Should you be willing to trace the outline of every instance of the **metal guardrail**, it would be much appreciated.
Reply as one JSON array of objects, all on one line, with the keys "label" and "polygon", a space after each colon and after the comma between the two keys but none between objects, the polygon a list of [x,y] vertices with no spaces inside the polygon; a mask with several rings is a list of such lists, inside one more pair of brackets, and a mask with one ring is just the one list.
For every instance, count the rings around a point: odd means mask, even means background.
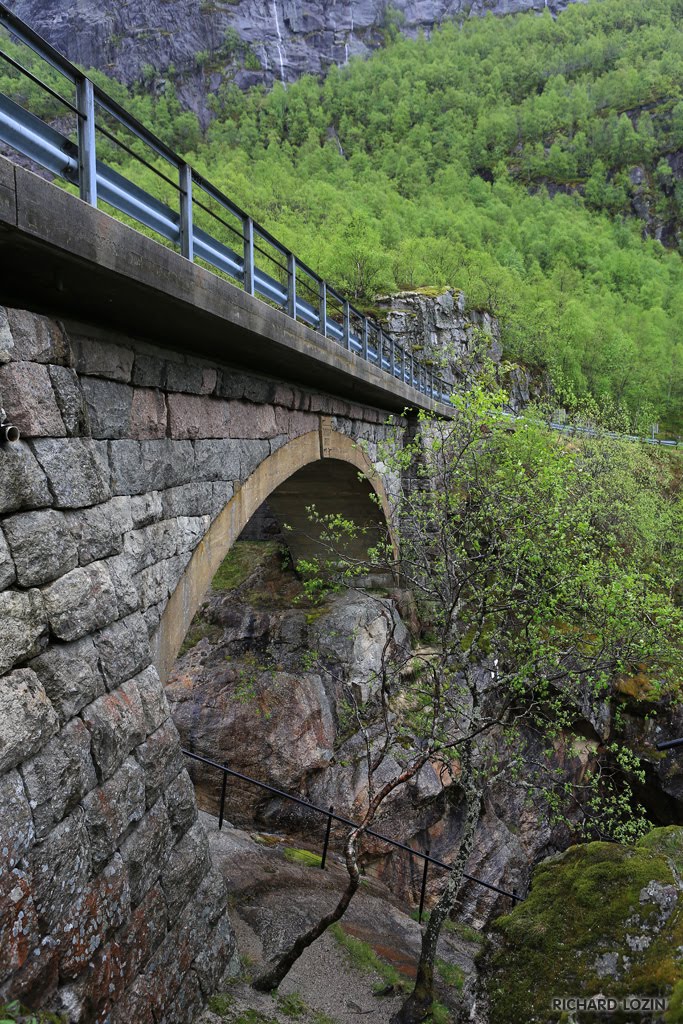
[{"label": "metal guardrail", "polygon": [[[225,765],[183,748],[182,753],[191,759],[221,771],[223,775],[219,813],[219,831],[224,823],[228,776],[236,778],[305,808],[328,819],[327,820],[320,868],[325,869],[332,825],[333,820],[347,826],[356,827],[357,823],[350,819],[335,813],[333,807],[324,808],[272,786],[258,781]],[[430,850],[422,852],[369,828],[364,833],[424,861],[419,909],[419,920],[421,921],[424,905],[429,864],[447,871],[452,870],[451,866],[430,855]],[[464,872],[464,878],[491,891],[510,898],[515,904],[524,898],[514,891],[511,892]]]},{"label": "metal guardrail", "polygon": [[[76,143],[10,98],[0,94],[0,140],[51,173],[78,187],[81,199],[96,208],[101,201],[170,242],[192,263],[197,260],[229,276],[249,294],[265,299],[298,320],[432,400],[449,403],[450,386],[387,334],[377,322],[364,315],[301,260],[117,103],[37,33],[0,2],[0,25],[32,50],[76,90],[73,103],[0,48],[0,57],[78,119]],[[98,134],[117,145],[172,187],[179,200],[175,210],[98,159]],[[108,129],[106,118],[112,119],[152,152],[147,161]],[[199,209],[230,232],[235,249],[196,224]],[[153,164],[160,159],[170,166],[171,177]],[[269,272],[257,264],[268,261]]]}]

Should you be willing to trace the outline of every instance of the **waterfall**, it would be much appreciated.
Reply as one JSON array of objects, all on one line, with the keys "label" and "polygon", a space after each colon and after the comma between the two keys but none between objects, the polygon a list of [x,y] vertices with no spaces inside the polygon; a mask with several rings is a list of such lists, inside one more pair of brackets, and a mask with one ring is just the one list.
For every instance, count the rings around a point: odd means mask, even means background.
[{"label": "waterfall", "polygon": [[272,8],[274,16],[277,35],[277,46],[280,68],[280,77],[283,84],[285,83],[285,76],[282,44],[283,40],[280,26],[276,0],[272,0]]}]

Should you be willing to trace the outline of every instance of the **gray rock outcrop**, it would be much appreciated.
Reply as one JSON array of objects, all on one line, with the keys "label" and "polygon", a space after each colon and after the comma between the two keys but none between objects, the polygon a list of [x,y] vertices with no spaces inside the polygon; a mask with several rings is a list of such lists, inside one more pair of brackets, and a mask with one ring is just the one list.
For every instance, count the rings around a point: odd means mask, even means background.
[{"label": "gray rock outcrop", "polygon": [[420,30],[428,33],[445,20],[492,13],[501,15],[549,8],[555,15],[573,0],[395,0],[390,4],[384,0],[241,0],[149,0],[144,4],[121,4],[114,0],[80,0],[76,5],[65,0],[10,0],[9,7],[76,63],[103,70],[128,84],[149,75],[158,81],[175,68],[183,100],[196,110],[206,113],[206,98],[226,76],[233,77],[241,87],[262,83],[269,87],[276,81],[290,82],[307,73],[318,75],[356,55],[365,56],[382,43],[394,11],[400,31],[414,38]]}]

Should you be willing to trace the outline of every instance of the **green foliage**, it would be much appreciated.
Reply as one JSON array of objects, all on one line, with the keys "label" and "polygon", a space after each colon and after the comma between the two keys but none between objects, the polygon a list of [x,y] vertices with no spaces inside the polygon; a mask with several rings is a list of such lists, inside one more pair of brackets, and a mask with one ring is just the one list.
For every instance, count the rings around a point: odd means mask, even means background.
[{"label": "green foliage", "polygon": [[18,1001],[11,1002],[0,1005],[0,1024],[66,1024],[66,1018],[61,1015],[47,1011],[33,1011],[24,1006]]},{"label": "green foliage", "polygon": [[308,1009],[307,1005],[298,993],[293,992],[286,995],[280,995],[278,998],[278,1010],[286,1016],[294,1019],[298,1018],[307,1013]]},{"label": "green foliage", "polygon": [[300,864],[312,867],[320,868],[321,864],[321,855],[317,854],[305,849],[289,847],[284,848],[284,855],[285,859],[293,863]]},{"label": "green foliage", "polygon": [[212,591],[224,591],[235,590],[248,580],[258,568],[278,552],[279,548],[277,542],[258,542],[240,541],[231,548],[212,580]]},{"label": "green foliage", "polygon": [[437,959],[435,963],[436,971],[444,983],[450,987],[460,991],[464,983],[464,974],[461,968],[442,959]]},{"label": "green foliage", "polygon": [[[361,302],[370,303],[375,292],[405,286],[457,286],[464,290],[475,307],[487,307],[500,316],[506,353],[552,379],[572,404],[591,395],[610,417],[619,416],[632,431],[641,421],[658,419],[669,433],[683,433],[683,271],[680,255],[641,235],[643,224],[631,218],[633,198],[648,206],[654,230],[663,229],[673,247],[683,227],[683,183],[675,181],[670,157],[683,148],[683,27],[677,0],[596,0],[570,6],[555,19],[534,14],[446,23],[428,39],[397,39],[370,59],[332,69],[323,83],[306,76],[293,85],[243,94],[227,80],[212,99],[216,118],[204,138],[195,117],[180,107],[171,76],[132,93],[96,72],[92,76],[171,145],[192,157],[197,168],[330,280]],[[104,138],[101,157],[172,206],[175,191]],[[62,116],[59,104],[8,67],[2,67],[0,86],[44,117]],[[254,61],[229,29],[217,49],[221,60]],[[8,40],[7,49],[64,91],[64,80]],[[398,13],[387,3],[384,16],[387,34],[395,38]],[[216,231],[217,224],[198,210],[198,225]],[[208,67],[215,54],[198,55]]]},{"label": "green foliage", "polygon": [[224,993],[216,993],[209,999],[208,1006],[211,1011],[219,1016],[226,1016],[230,1011],[234,1003],[234,996]]},{"label": "green foliage", "polygon": [[407,980],[394,967],[379,957],[368,943],[349,934],[339,923],[334,923],[329,930],[336,940],[345,950],[353,967],[361,971],[369,973],[373,972],[379,975],[385,985],[392,985],[396,991],[405,991]]}]

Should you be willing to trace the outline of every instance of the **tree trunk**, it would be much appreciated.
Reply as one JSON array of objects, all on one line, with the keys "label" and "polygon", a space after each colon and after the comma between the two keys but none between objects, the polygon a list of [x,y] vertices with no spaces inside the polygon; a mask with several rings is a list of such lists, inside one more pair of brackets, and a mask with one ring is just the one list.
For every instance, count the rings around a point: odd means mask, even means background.
[{"label": "tree trunk", "polygon": [[391,1024],[417,1024],[429,1014],[433,1000],[433,978],[438,939],[443,923],[455,905],[467,862],[472,850],[481,807],[481,795],[471,780],[465,784],[466,814],[459,849],[445,889],[430,915],[428,923],[422,937],[422,945],[415,985],[409,997],[392,1018]]},{"label": "tree trunk", "polygon": [[356,853],[357,835],[353,835],[347,843],[346,862],[349,879],[345,890],[334,909],[296,939],[272,967],[253,981],[252,986],[256,991],[267,992],[275,990],[304,951],[332,925],[343,916],[360,884],[360,872],[358,867]]}]

